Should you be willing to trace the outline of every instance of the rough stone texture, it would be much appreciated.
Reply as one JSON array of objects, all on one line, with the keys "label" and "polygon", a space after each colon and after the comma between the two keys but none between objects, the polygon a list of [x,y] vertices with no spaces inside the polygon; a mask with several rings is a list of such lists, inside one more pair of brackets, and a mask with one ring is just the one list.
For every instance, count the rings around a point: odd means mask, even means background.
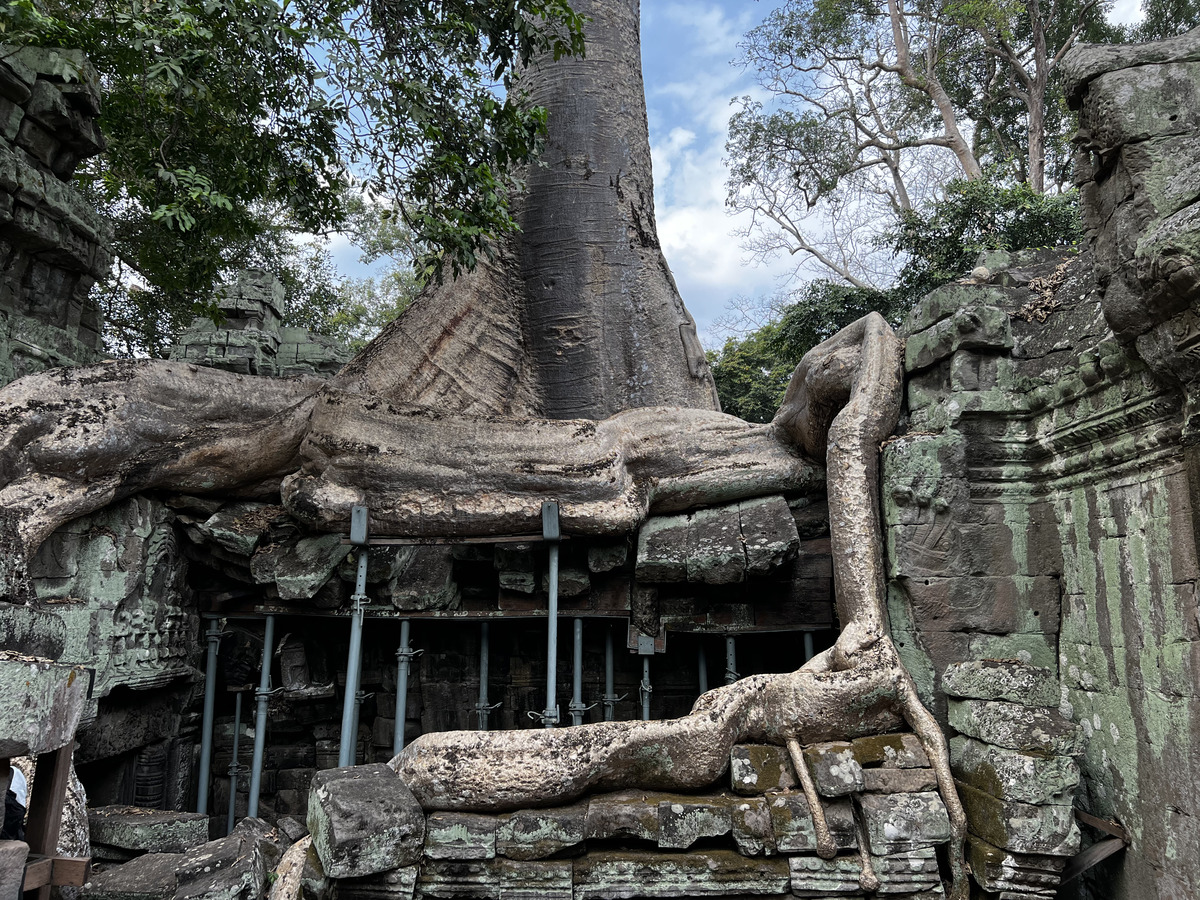
[{"label": "rough stone texture", "polygon": [[660,848],[686,850],[699,839],[719,837],[730,833],[732,825],[730,807],[730,798],[693,798],[689,803],[689,798],[683,796],[667,800],[660,800],[658,805],[659,825],[658,844]]},{"label": "rough stone texture", "polygon": [[93,363],[101,357],[100,313],[88,296],[94,282],[106,274],[111,258],[106,248],[108,227],[70,183],[77,163],[105,149],[95,125],[100,99],[99,76],[77,51],[4,47],[0,64],[0,77],[8,87],[0,101],[0,270],[0,384],[55,366]]},{"label": "rough stone texture", "polygon": [[863,768],[855,758],[851,744],[847,742],[831,742],[812,745],[805,748],[804,757],[812,775],[813,781],[819,793],[827,797],[841,797],[864,790]]},{"label": "rough stone texture", "polygon": [[849,742],[856,761],[863,767],[880,766],[887,768],[921,768],[930,766],[928,758],[916,735],[908,733],[867,736]]},{"label": "rough stone texture", "polygon": [[797,784],[786,749],[775,745],[748,744],[735,746],[730,755],[730,772],[732,789],[735,793],[748,796],[760,795],[768,792],[795,789]]},{"label": "rough stone texture", "polygon": [[877,856],[934,846],[950,840],[950,827],[945,807],[939,795],[933,791],[907,794],[865,794],[858,799],[871,852]]},{"label": "rough stone texture", "polygon": [[0,651],[0,696],[5,699],[0,705],[0,758],[20,756],[45,752],[59,748],[72,741],[85,709],[88,678],[81,668],[7,651]]},{"label": "rough stone texture", "polygon": [[208,841],[208,816],[195,813],[169,812],[132,807],[105,806],[90,808],[87,814],[90,836],[93,843],[128,850],[173,853],[181,853]]},{"label": "rough stone texture", "polygon": [[1071,856],[1079,850],[1081,837],[1072,806],[1050,805],[1035,806],[1015,801],[1002,800],[960,782],[959,787],[964,803],[972,833],[997,846],[1019,853],[1058,856]]},{"label": "rough stone texture", "polygon": [[664,854],[630,851],[589,854],[576,864],[574,874],[576,900],[607,900],[633,896],[651,898],[756,895],[778,895],[787,891],[790,878],[787,859],[748,859],[730,851],[708,850],[681,854]]},{"label": "rough stone texture", "polygon": [[952,697],[1007,701],[1033,707],[1056,707],[1060,698],[1058,679],[1052,670],[1027,665],[1019,660],[973,660],[966,662],[953,664],[943,673],[942,688],[947,695]]},{"label": "rough stone texture", "polygon": [[420,859],[425,836],[426,821],[424,813],[406,786],[385,764],[375,764],[322,771],[313,779],[309,803],[308,826],[313,836],[313,845],[327,874],[334,878],[361,877],[412,864]]},{"label": "rough stone texture", "polygon": [[583,843],[588,804],[578,804],[574,806],[547,810],[523,810],[507,815],[499,824],[496,834],[496,852],[505,857],[516,860],[542,859],[575,847]]},{"label": "rough stone texture", "polygon": [[24,878],[24,868],[29,848],[24,841],[0,841],[0,900],[20,900]]},{"label": "rough stone texture", "polygon": [[1055,709],[1041,709],[998,701],[951,699],[948,705],[949,720],[952,727],[983,742],[1021,751],[1033,751],[1070,756],[1079,753],[1082,741],[1082,732],[1076,724],[1065,718]]},{"label": "rough stone texture", "polygon": [[177,885],[173,900],[254,900],[261,896],[269,872],[273,870],[283,852],[278,843],[280,835],[261,819],[247,818],[240,821],[228,836],[206,843],[179,858],[176,875]]},{"label": "rough stone texture", "polygon": [[952,768],[957,778],[995,797],[1033,804],[1066,803],[1079,782],[1079,767],[1070,757],[1026,754],[960,736],[952,739],[950,745]]},{"label": "rough stone texture", "polygon": [[[804,852],[816,852],[817,846],[816,837],[809,805],[802,793],[779,792],[765,797],[770,813],[776,848],[781,853]],[[838,849],[851,849],[857,847],[857,837],[853,813],[850,803],[846,801],[823,802],[822,802],[827,824]]]},{"label": "rough stone texture", "polygon": [[186,859],[185,854],[163,853],[152,853],[143,855],[121,865],[92,873],[80,896],[89,900],[166,900],[174,895],[177,884],[176,873]]},{"label": "rough stone texture", "polygon": [[458,860],[492,859],[496,855],[497,833],[498,822],[495,817],[466,813],[441,812],[430,814],[426,821],[424,853],[428,859]]}]

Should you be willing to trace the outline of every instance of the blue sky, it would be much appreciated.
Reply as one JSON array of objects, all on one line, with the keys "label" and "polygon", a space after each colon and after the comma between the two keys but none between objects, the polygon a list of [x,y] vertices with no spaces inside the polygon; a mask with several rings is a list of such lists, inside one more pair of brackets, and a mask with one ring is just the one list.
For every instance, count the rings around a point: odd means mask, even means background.
[{"label": "blue sky", "polygon": [[[731,65],[741,36],[780,4],[782,0],[642,0],[642,33],[643,65],[655,180],[657,224],[663,248],[684,299],[698,324],[702,340],[710,348],[718,345],[723,334],[713,325],[734,297],[769,295],[795,265],[785,258],[764,264],[749,261],[734,232],[738,223],[724,208],[725,186],[724,145],[732,98],[757,92],[753,76]],[[340,241],[335,246],[335,260],[345,274],[362,275],[355,249]],[[1140,0],[1116,0],[1110,15],[1117,21],[1131,21],[1137,14]]]}]

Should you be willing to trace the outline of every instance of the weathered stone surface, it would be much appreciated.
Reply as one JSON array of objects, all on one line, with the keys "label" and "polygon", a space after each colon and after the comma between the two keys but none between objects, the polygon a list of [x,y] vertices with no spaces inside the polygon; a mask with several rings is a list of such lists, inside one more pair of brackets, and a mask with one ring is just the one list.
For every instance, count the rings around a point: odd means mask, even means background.
[{"label": "weathered stone surface", "polygon": [[785,748],[773,745],[755,744],[742,744],[734,746],[730,756],[730,772],[732,789],[735,793],[747,796],[761,795],[768,792],[794,789],[797,785],[789,757]]},{"label": "weathered stone surface", "polygon": [[942,677],[942,688],[949,696],[987,700],[1002,700],[1033,707],[1055,707],[1059,700],[1059,687],[1057,678],[1050,670],[1028,665],[1018,660],[974,660],[955,664],[947,668]]},{"label": "weathered stone surface", "polygon": [[775,855],[777,848],[770,807],[765,797],[755,797],[747,799],[735,799],[731,804],[731,830],[739,852],[746,856]]},{"label": "weathered stone surface", "polygon": [[520,810],[502,818],[496,834],[496,853],[514,860],[529,860],[546,858],[564,850],[577,846],[583,842],[588,808],[588,804],[582,803],[573,806],[543,810]]},{"label": "weathered stone surface", "polygon": [[863,819],[864,829],[873,855],[885,855],[935,846],[949,841],[951,837],[950,825],[945,806],[939,794],[932,792],[919,793],[863,794],[858,801]]},{"label": "weathered stone surface", "polygon": [[81,893],[82,897],[88,900],[166,900],[174,895],[177,885],[176,873],[185,862],[185,854],[161,853],[150,853],[101,872],[93,872]]},{"label": "weathered stone surface", "polygon": [[1073,755],[1079,753],[1082,747],[1082,731],[1072,722],[1064,718],[1056,709],[1027,707],[1022,705],[997,701],[969,700],[951,700],[948,705],[949,720],[952,727],[965,734],[983,742],[1019,751],[1037,751],[1054,754]]},{"label": "weathered stone surface", "polygon": [[496,863],[498,883],[498,899],[503,900],[574,900],[573,863],[568,860],[519,862],[508,859],[498,859]]},{"label": "weathered stone surface", "polygon": [[688,517],[686,576],[688,581],[712,584],[731,584],[745,580],[746,557],[742,542],[739,504],[699,510]]},{"label": "weathered stone surface", "polygon": [[28,844],[22,841],[10,840],[0,841],[0,900],[17,900],[21,897],[24,878],[24,869],[29,849]]},{"label": "weathered stone surface", "polygon": [[748,859],[731,851],[707,850],[681,854],[628,851],[594,852],[576,861],[574,870],[575,900],[614,900],[625,897],[659,898],[754,895],[777,895],[787,892],[790,879],[787,859]]},{"label": "weathered stone surface", "polygon": [[385,764],[375,764],[321,771],[313,779],[309,803],[308,826],[313,836],[313,845],[327,874],[334,878],[362,877],[418,862],[425,839],[425,815],[407,787]]},{"label": "weathered stone surface", "polygon": [[862,872],[861,861],[858,854],[850,855],[841,855],[829,860],[822,859],[814,855],[793,856],[788,858],[791,888],[792,893],[799,897],[828,897],[832,895],[861,894],[860,879]]},{"label": "weathered stone surface", "polygon": [[814,783],[819,793],[827,797],[840,797],[863,790],[863,768],[855,758],[851,745],[847,742],[830,742],[808,746],[804,750],[804,757],[812,775]]},{"label": "weathered stone surface", "polygon": [[[340,900],[412,900],[420,867],[414,865],[396,869],[366,878],[338,880],[336,884],[336,897]],[[312,898],[306,895],[304,900],[324,900],[324,898]]]},{"label": "weathered stone surface", "polygon": [[496,817],[469,813],[437,812],[429,815],[426,821],[424,853],[427,858],[434,859],[459,860],[492,859],[496,854],[498,821]]},{"label": "weathered stone surface", "polygon": [[1044,854],[1056,856],[1072,856],[1080,849],[1081,837],[1072,806],[1052,805],[1034,805],[999,799],[960,782],[958,786],[971,832],[998,847],[1024,854]]},{"label": "weathered stone surface", "polygon": [[665,849],[686,849],[701,838],[716,837],[728,834],[731,829],[730,798],[721,796],[692,798],[681,796],[677,798],[660,800],[658,804],[659,828],[658,847]]},{"label": "weathered stone surface", "polygon": [[[769,806],[776,847],[780,853],[804,852],[815,852],[817,848],[815,833],[808,803],[802,793],[777,793],[764,797]],[[826,821],[838,849],[849,849],[857,847],[857,837],[852,808],[848,801],[823,802]]]},{"label": "weathered stone surface", "polygon": [[653,517],[648,519],[639,531],[635,570],[636,578],[641,582],[662,583],[687,581],[688,517],[683,515]]},{"label": "weathered stone surface", "polygon": [[776,496],[740,502],[739,507],[741,538],[745,554],[747,575],[765,575],[794,559],[799,547],[799,537],[795,520],[784,497]]},{"label": "weathered stone surface", "polygon": [[241,821],[228,836],[205,844],[180,857],[176,874],[177,886],[173,897],[177,900],[249,900],[260,895],[267,878],[282,854],[282,848],[277,845],[279,834],[261,819],[246,818]]},{"label": "weathered stone surface", "polygon": [[416,885],[417,896],[439,898],[473,900],[492,900],[499,897],[500,868],[496,860],[453,861],[449,860],[427,860],[420,865]]},{"label": "weathered stone surface", "polygon": [[1079,767],[1071,758],[1063,756],[1036,756],[982,743],[959,735],[950,741],[951,764],[956,778],[997,798],[1033,804],[1059,803],[1069,805],[1070,794],[1079,782]]},{"label": "weathered stone surface", "polygon": [[182,853],[208,841],[208,815],[165,811],[123,806],[92,807],[87,813],[91,842],[128,850],[174,853]]},{"label": "weathered stone surface", "polygon": [[62,618],[47,611],[0,602],[0,650],[6,650],[57,661],[63,652],[66,640],[65,625]]},{"label": "weathered stone surface", "polygon": [[862,767],[878,766],[902,768],[920,768],[929,766],[929,761],[918,738],[910,733],[899,733],[858,738],[851,742],[851,748],[855,758]]},{"label": "weathered stone surface", "polygon": [[658,801],[667,796],[639,791],[623,791],[610,794],[595,796],[588,801],[585,823],[585,837],[589,840],[601,840],[617,838],[633,838],[657,842],[659,837]]},{"label": "weathered stone surface", "polygon": [[0,706],[0,758],[29,755],[57,749],[72,741],[85,708],[88,680],[87,674],[80,668],[22,655],[11,651],[0,651],[0,696],[6,699]]},{"label": "weathered stone surface", "polygon": [[630,546],[626,540],[590,544],[588,548],[588,570],[594,573],[604,573],[620,569],[627,565],[630,554]]},{"label": "weathered stone surface", "polygon": [[333,534],[303,538],[289,548],[277,561],[274,573],[274,578],[281,599],[288,600],[295,599],[304,600],[312,598],[333,573],[351,549],[341,543],[342,535]]},{"label": "weathered stone surface", "polygon": [[996,892],[1008,891],[1037,893],[1054,897],[1061,881],[1061,874],[1067,862],[1066,857],[1035,854],[1031,855],[1015,853],[995,847],[970,832],[967,838],[967,858],[977,882],[986,890]]},{"label": "weathered stone surface", "polygon": [[936,776],[932,769],[920,768],[906,768],[878,767],[863,770],[863,791],[879,793],[910,793],[936,790],[938,786]]}]

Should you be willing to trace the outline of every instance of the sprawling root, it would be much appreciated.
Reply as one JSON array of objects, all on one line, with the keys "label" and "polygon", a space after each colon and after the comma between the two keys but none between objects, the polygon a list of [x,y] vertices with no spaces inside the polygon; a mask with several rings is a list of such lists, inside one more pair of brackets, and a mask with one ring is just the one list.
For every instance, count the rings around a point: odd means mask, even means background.
[{"label": "sprawling root", "polygon": [[[895,428],[901,393],[900,345],[882,318],[871,314],[808,353],[797,368],[774,427],[810,454],[825,453],[838,613],[844,628],[835,646],[791,674],[753,676],[703,694],[688,716],[669,721],[607,722],[548,731],[429,733],[411,744],[390,763],[427,809],[500,810],[567,802],[590,791],[630,787],[653,789],[699,789],[720,778],[734,744],[750,740],[787,745],[814,814],[820,855],[829,856],[834,849],[823,820],[801,753],[800,743],[850,738],[889,729],[903,720],[914,730],[932,763],[952,827],[952,897],[964,900],[968,890],[963,859],[966,820],[953,782],[945,737],[920,699],[888,633],[878,491],[878,446]],[[874,875],[864,869],[864,883],[874,883]]]}]

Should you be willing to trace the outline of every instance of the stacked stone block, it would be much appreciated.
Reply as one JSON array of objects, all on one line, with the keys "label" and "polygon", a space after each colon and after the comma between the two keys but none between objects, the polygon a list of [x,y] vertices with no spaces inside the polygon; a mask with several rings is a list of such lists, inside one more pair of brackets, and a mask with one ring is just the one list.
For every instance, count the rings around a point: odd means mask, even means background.
[{"label": "stacked stone block", "polygon": [[1075,760],[1082,748],[1082,731],[1058,711],[1058,682],[1050,671],[1008,660],[985,660],[953,665],[945,671],[942,684],[949,697],[950,724],[961,733],[950,741],[951,763],[969,824],[968,857],[975,880],[989,895],[1005,900],[1031,900],[1055,897],[1066,861],[1080,850],[1081,835],[1074,816],[1073,801],[1080,774]]},{"label": "stacked stone block", "polygon": [[234,281],[221,289],[216,300],[220,321],[205,317],[196,318],[171,349],[170,358],[248,375],[280,376],[303,375],[332,376],[349,360],[349,350],[330,338],[313,334],[303,329],[282,326],[286,297],[283,285],[272,273],[250,268],[241,272]]},{"label": "stacked stone block", "polygon": [[103,221],[69,182],[79,162],[105,149],[95,123],[100,107],[99,79],[95,69],[75,50],[0,47],[0,273],[0,384],[49,367],[98,361],[102,350],[100,313],[88,295],[94,283],[105,275],[110,264]]}]

